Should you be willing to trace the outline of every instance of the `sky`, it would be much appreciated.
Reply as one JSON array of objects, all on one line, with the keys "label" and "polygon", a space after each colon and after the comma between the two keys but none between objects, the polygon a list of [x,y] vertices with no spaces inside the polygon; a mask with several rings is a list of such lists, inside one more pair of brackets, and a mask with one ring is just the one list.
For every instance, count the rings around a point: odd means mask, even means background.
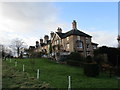
[{"label": "sky", "polygon": [[82,31],[92,36],[92,41],[99,44],[99,46],[101,46],[105,45],[111,47],[115,47],[117,46],[118,26],[118,3],[116,2],[43,2],[1,2],[0,5],[0,44],[2,44],[9,45],[13,39],[18,38],[22,39],[23,41],[27,43],[28,46],[35,45],[35,41],[39,41],[39,39],[44,37],[44,35],[50,35],[51,30],[52,31],[56,31],[58,27],[61,27],[63,32],[66,32],[72,29],[72,21],[75,20],[77,21],[77,28]]}]

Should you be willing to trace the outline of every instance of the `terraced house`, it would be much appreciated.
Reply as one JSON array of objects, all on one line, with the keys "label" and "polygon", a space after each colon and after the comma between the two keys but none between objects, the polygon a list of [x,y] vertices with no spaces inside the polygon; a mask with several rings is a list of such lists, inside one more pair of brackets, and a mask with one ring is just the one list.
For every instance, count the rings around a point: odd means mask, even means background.
[{"label": "terraced house", "polygon": [[98,44],[92,42],[92,36],[89,35],[77,29],[77,22],[74,20],[73,19],[72,25],[72,29],[65,33],[63,33],[61,28],[59,27],[58,26],[57,32],[51,32],[50,35],[50,40],[48,35],[45,35],[44,39],[44,43],[42,38],[41,40],[40,38],[40,45],[38,41],[36,43],[36,47],[38,48],[34,49],[38,52],[43,51],[47,51],[45,52],[50,53],[50,47],[52,47],[52,51],[51,53],[52,57],[53,55],[58,58],[62,56],[63,55],[68,55],[72,52],[78,52],[85,57],[88,56],[93,56],[93,50],[96,49]]}]

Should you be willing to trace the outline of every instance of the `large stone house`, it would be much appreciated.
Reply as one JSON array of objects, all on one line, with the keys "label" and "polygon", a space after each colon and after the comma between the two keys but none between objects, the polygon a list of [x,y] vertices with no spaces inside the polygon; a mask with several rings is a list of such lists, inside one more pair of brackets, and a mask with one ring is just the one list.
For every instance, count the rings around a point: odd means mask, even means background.
[{"label": "large stone house", "polygon": [[119,34],[117,39],[118,41],[118,48],[120,48],[120,35]]},{"label": "large stone house", "polygon": [[87,56],[93,56],[93,50],[96,49],[98,44],[92,42],[92,36],[89,35],[77,29],[77,22],[74,20],[73,19],[72,25],[72,29],[69,31],[65,33],[63,33],[61,28],[59,27],[58,26],[57,32],[51,32],[50,35],[51,36],[49,40],[49,36],[47,35],[45,35],[44,39],[44,43],[42,38],[41,40],[40,38],[40,45],[38,41],[36,41],[36,47],[35,51],[38,52],[43,51],[49,53],[50,53],[50,46],[52,47],[52,51],[51,55],[53,56],[53,55],[57,57],[57,58],[63,55],[68,55],[72,52],[79,52],[82,56],[86,57]]}]

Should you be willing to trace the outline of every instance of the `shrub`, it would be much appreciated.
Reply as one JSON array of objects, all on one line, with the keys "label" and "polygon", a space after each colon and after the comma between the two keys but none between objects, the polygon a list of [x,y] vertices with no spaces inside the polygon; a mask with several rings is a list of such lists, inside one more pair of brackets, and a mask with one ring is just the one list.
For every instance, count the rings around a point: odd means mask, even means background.
[{"label": "shrub", "polygon": [[30,57],[35,58],[37,58],[38,56],[38,58],[42,56],[42,52],[33,52],[30,56]]},{"label": "shrub", "polygon": [[92,63],[93,61],[92,57],[91,56],[87,56],[86,59],[87,64],[88,63]]},{"label": "shrub", "polygon": [[69,55],[61,55],[60,57],[60,61],[64,62],[65,61],[67,60],[68,56]]},{"label": "shrub", "polygon": [[115,74],[116,76],[120,77],[120,67],[116,67],[114,68]]},{"label": "shrub", "polygon": [[83,59],[83,57],[79,54],[81,53],[75,52],[71,52],[70,56],[69,54],[68,56],[68,60],[77,61],[82,61]]},{"label": "shrub", "polygon": [[81,53],[76,52],[72,52],[70,53],[72,54],[68,55],[67,60],[67,64],[74,66],[82,66],[82,62],[84,58],[82,58],[84,57],[79,54]]},{"label": "shrub", "polygon": [[99,67],[97,63],[85,63],[84,66],[84,73],[86,76],[95,77],[99,75]]},{"label": "shrub", "polygon": [[77,66],[82,66],[82,62],[70,60],[68,60],[67,63],[68,65]]}]

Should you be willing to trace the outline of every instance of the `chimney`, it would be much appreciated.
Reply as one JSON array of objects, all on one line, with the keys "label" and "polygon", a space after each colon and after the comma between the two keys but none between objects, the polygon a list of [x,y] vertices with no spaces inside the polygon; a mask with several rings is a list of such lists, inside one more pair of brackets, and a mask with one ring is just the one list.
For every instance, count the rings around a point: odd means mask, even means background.
[{"label": "chimney", "polygon": [[120,35],[119,34],[117,39],[118,41],[118,48],[120,48]]},{"label": "chimney", "polygon": [[47,35],[45,35],[44,37],[44,41],[46,44],[49,39],[49,36]]},{"label": "chimney", "polygon": [[62,33],[62,29],[59,27],[58,26],[57,32]]},{"label": "chimney", "polygon": [[40,44],[44,43],[43,42],[43,39],[40,39]]},{"label": "chimney", "polygon": [[51,38],[53,38],[54,34],[54,32],[51,32],[50,35]]},{"label": "chimney", "polygon": [[75,29],[77,29],[77,23],[74,19],[72,23],[72,28]]},{"label": "chimney", "polygon": [[39,46],[39,42],[37,40],[36,42],[36,48],[40,47]]}]

